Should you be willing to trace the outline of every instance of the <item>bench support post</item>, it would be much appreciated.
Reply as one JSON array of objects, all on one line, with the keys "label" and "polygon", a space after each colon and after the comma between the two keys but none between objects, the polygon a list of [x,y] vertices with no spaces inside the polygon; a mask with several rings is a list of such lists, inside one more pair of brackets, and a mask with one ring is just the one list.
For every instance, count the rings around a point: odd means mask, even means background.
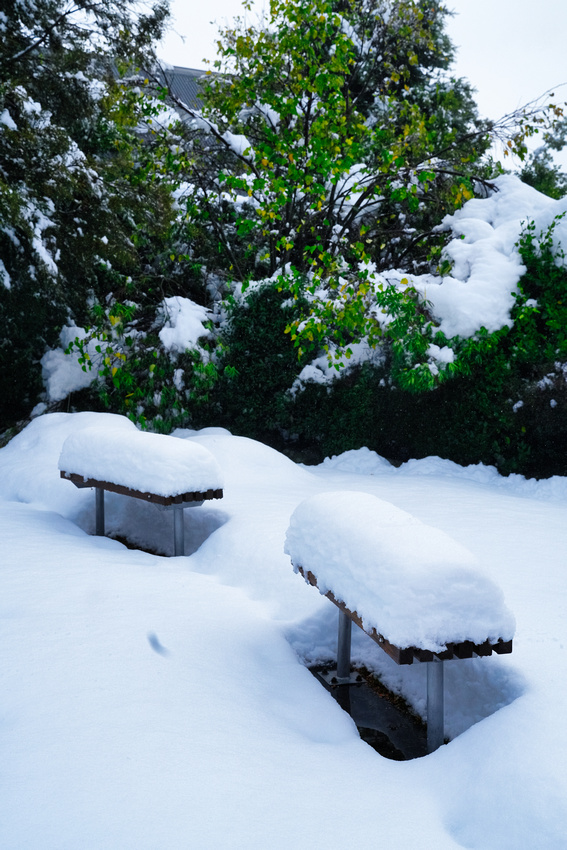
[{"label": "bench support post", "polygon": [[427,742],[428,752],[433,752],[444,744],[444,661],[435,660],[427,663]]},{"label": "bench support post", "polygon": [[175,505],[173,510],[174,532],[174,556],[183,556],[185,553],[184,528],[184,514],[183,505]]},{"label": "bench support post", "polygon": [[346,613],[339,609],[338,630],[337,665],[337,682],[342,683],[350,681],[351,638],[352,628],[352,622]]},{"label": "bench support post", "polygon": [[95,490],[95,536],[105,536],[105,520],[104,489],[97,487]]}]

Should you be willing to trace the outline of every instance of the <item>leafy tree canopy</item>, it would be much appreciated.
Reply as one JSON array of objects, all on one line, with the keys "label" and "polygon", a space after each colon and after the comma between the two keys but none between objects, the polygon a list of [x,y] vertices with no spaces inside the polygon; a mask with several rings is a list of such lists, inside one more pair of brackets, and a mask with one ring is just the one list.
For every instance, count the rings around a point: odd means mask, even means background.
[{"label": "leafy tree canopy", "polygon": [[[479,121],[469,84],[449,76],[452,49],[443,28],[446,11],[440,3],[417,0],[273,0],[267,18],[258,27],[239,22],[221,33],[214,73],[209,73],[204,89],[204,107],[199,113],[179,103],[188,118],[181,133],[186,154],[179,171],[187,182],[184,231],[191,245],[192,257],[208,273],[246,287],[250,282],[273,279],[297,301],[299,311],[287,327],[301,354],[306,350],[349,351],[349,345],[365,336],[373,346],[386,335],[392,340],[398,372],[416,378],[415,363],[428,346],[426,309],[411,286],[369,285],[370,275],[397,267],[419,272],[436,267],[445,238],[436,228],[443,215],[490,186],[482,157],[489,144],[489,125]],[[393,318],[387,329],[378,316],[386,313]]]},{"label": "leafy tree canopy", "polygon": [[[422,239],[429,223],[470,195],[476,174],[470,166],[487,149],[486,126],[479,122],[468,84],[444,74],[452,54],[441,24],[445,13],[440,3],[389,2],[338,3],[327,0],[280,0],[271,4],[269,19],[259,28],[239,24],[222,32],[215,75],[210,74],[205,90],[205,107],[191,142],[194,152],[190,176],[203,218],[215,227],[226,268],[241,281],[272,273],[289,263],[298,271],[328,278],[340,254],[357,261],[369,257],[380,269],[428,256]],[[234,228],[237,242],[225,237]],[[363,235],[365,250],[355,246]],[[193,220],[198,210],[189,208]]]}]

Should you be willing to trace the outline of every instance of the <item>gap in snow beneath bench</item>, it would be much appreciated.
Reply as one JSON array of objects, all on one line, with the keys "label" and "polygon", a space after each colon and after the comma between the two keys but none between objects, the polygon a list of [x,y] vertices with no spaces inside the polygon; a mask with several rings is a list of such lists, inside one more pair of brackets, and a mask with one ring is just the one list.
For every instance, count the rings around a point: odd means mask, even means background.
[{"label": "gap in snow beneath bench", "polygon": [[[445,734],[452,741],[477,723],[482,721],[512,703],[526,692],[526,679],[517,666],[515,653],[511,655],[494,655],[485,658],[457,659],[445,662]],[[401,695],[412,712],[421,717],[425,717],[427,685],[427,663],[398,665],[367,635],[358,628],[352,630],[352,669],[365,669],[393,695]],[[286,637],[303,665],[310,669],[336,668],[337,634],[337,609],[333,604],[321,598],[321,606],[303,619],[289,624],[285,630]]]},{"label": "gap in snow beneath bench", "polygon": [[318,680],[331,694],[342,708],[351,716],[357,727],[361,738],[382,756],[396,761],[409,760],[427,755],[426,725],[411,710],[404,700],[391,692],[374,676],[365,669],[352,669],[353,674],[359,674],[355,683],[343,685],[329,683],[329,673],[333,671],[333,664],[324,666],[320,665],[309,668]]},{"label": "gap in snow beneath bench", "polygon": [[[117,540],[127,546],[161,556],[173,556],[174,546],[173,524],[174,520],[174,508],[166,508],[124,495],[105,492],[105,526],[106,536]],[[211,500],[199,506],[187,507],[183,510],[184,518],[185,556],[189,556],[195,553],[209,536],[228,521],[229,516],[222,508],[222,500]],[[79,526],[89,534],[95,534],[95,498],[93,490],[92,498],[86,503],[76,521]]]}]

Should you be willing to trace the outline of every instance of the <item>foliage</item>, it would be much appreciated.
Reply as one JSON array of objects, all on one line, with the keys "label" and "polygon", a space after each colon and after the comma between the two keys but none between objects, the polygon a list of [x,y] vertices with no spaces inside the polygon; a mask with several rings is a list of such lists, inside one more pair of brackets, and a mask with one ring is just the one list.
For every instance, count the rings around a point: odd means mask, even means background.
[{"label": "foliage", "polygon": [[[138,178],[144,159],[133,132],[144,110],[139,98],[122,99],[116,66],[140,62],[162,29],[168,8],[159,3],[146,15],[139,15],[131,3],[108,0],[70,5],[54,0],[29,5],[9,0],[0,19],[0,322],[5,329],[0,374],[1,422],[10,422],[33,407],[41,385],[39,361],[46,348],[56,344],[61,326],[71,318],[80,323],[86,317],[89,300],[104,300],[111,289],[140,274],[168,226],[171,204],[168,194],[155,187],[151,190]],[[144,243],[150,251],[139,250]]]},{"label": "foliage", "polygon": [[[302,391],[293,395],[286,391],[294,374],[292,347],[277,349],[271,344],[270,330],[274,341],[282,340],[277,333],[290,314],[282,316],[280,304],[285,295],[267,285],[254,288],[243,303],[234,306],[233,339],[226,339],[230,363],[235,346],[239,348],[238,373],[219,385],[217,420],[238,432],[260,438],[289,452],[298,459],[319,462],[326,456],[365,445],[396,462],[429,455],[442,455],[464,465],[481,462],[495,466],[504,474],[515,472],[537,477],[567,473],[567,380],[566,334],[567,274],[563,255],[554,235],[558,221],[540,235],[530,221],[526,224],[518,246],[527,269],[518,286],[512,326],[491,334],[483,330],[473,338],[460,341],[459,365],[452,378],[428,393],[417,393],[394,388],[391,381],[395,351],[390,347],[388,358],[379,366],[365,364],[346,371],[332,384],[305,383]],[[283,302],[293,315],[294,305],[288,300]],[[310,360],[306,353],[300,366]]]},{"label": "foliage", "polygon": [[[503,471],[554,472],[566,410],[567,281],[563,256],[554,247],[554,228],[539,236],[528,222],[518,247],[528,271],[518,287],[511,325],[491,334],[482,329],[470,339],[446,339],[412,278],[419,273],[450,273],[443,251],[447,234],[438,223],[470,198],[490,193],[495,166],[486,154],[491,137],[506,137],[510,150],[526,156],[526,141],[539,131],[550,146],[562,144],[565,121],[552,100],[491,124],[479,120],[469,84],[450,76],[452,49],[444,29],[445,9],[439,2],[416,0],[272,0],[265,23],[251,27],[240,21],[222,32],[215,72],[206,76],[200,112],[177,102],[183,121],[171,114],[172,97],[152,67],[152,43],[164,22],[167,8],[159,3],[148,17],[137,17],[125,1],[69,6],[46,0],[34,19],[16,2],[2,28],[0,103],[0,318],[7,330],[0,374],[0,394],[7,406],[6,424],[31,409],[40,388],[39,360],[67,322],[90,328],[71,348],[96,381],[85,403],[101,404],[157,431],[214,422],[281,447],[286,443],[314,459],[364,444],[395,460],[437,453],[464,463],[493,462]],[[164,345],[168,297],[176,295],[213,308],[206,336],[183,352]],[[543,153],[526,163],[524,176],[557,193],[563,183]],[[301,370],[324,357],[339,379],[328,386],[297,380]],[[374,362],[342,369],[361,340],[380,351]]]},{"label": "foliage", "polygon": [[183,127],[162,129],[162,145],[177,145],[176,174],[186,181],[185,216],[176,238],[188,241],[192,260],[230,288],[234,280],[245,290],[250,282],[271,279],[276,290],[287,293],[299,303],[287,328],[299,357],[325,349],[338,369],[350,357],[352,343],[365,338],[373,345],[387,343],[392,349],[393,379],[416,391],[434,385],[440,373],[426,353],[438,334],[425,304],[406,277],[379,276],[388,269],[428,270],[438,264],[445,237],[435,228],[441,216],[488,186],[486,168],[479,162],[488,144],[488,126],[478,120],[469,85],[446,74],[453,52],[442,25],[446,12],[441,4],[406,0],[273,0],[267,20],[258,28],[239,22],[221,33],[218,62],[204,84],[204,109],[199,113],[178,102],[177,108],[188,115]]},{"label": "foliage", "polygon": [[543,143],[534,153],[529,155],[525,161],[519,175],[524,182],[550,197],[557,199],[567,194],[567,176],[553,160],[553,151],[560,151],[564,149],[567,139],[567,118],[560,115],[554,126],[544,133]]},{"label": "foliage", "polygon": [[229,318],[222,332],[223,354],[220,362],[230,367],[223,372],[212,396],[215,403],[214,413],[216,420],[238,434],[242,434],[274,444],[281,441],[283,432],[288,428],[288,411],[292,404],[288,392],[299,370],[306,361],[305,357],[298,363],[297,354],[289,338],[284,332],[287,323],[302,307],[272,286],[252,287],[241,301],[233,301],[229,308]]},{"label": "foliage", "polygon": [[553,156],[546,147],[538,149],[534,154],[529,156],[519,174],[521,180],[549,197],[556,199],[563,197],[567,194],[567,176],[558,165],[554,163]]},{"label": "foliage", "polygon": [[128,416],[144,428],[150,425],[154,431],[167,433],[176,427],[185,425],[195,408],[208,402],[210,391],[217,381],[217,367],[211,359],[209,341],[203,340],[202,345],[184,351],[168,348],[160,337],[160,332],[167,324],[169,317],[167,301],[162,301],[157,313],[151,301],[146,308],[131,301],[123,303],[110,299],[105,308],[95,305],[92,311],[92,323],[88,335],[77,339],[70,345],[68,353],[75,352],[84,371],[93,371],[94,390],[104,407]]},{"label": "foliage", "polygon": [[[205,93],[204,116],[225,157],[220,173],[214,175],[231,198],[246,202],[233,220],[236,232],[255,239],[261,271],[270,275],[288,263],[299,273],[312,273],[321,281],[333,275],[342,254],[353,263],[368,257],[385,269],[394,266],[395,244],[388,236],[393,228],[400,239],[413,229],[409,223],[404,227],[389,204],[399,204],[405,215],[415,212],[438,175],[439,164],[430,162],[455,136],[451,113],[460,110],[459,119],[465,126],[474,113],[463,108],[465,96],[456,96],[453,110],[445,103],[446,123],[440,121],[441,86],[422,83],[431,65],[442,61],[431,30],[443,14],[437,3],[424,12],[418,2],[343,4],[340,13],[329,0],[280,0],[272,3],[267,24],[259,29],[241,25],[225,31],[219,46],[217,73],[209,77]],[[428,115],[416,103],[418,88],[421,102],[430,96]],[[209,206],[208,213],[222,224],[218,211]],[[475,130],[478,145],[483,150],[482,130]],[[247,266],[235,268],[242,280]],[[428,67],[419,66],[418,50]]]},{"label": "foliage", "polygon": [[546,231],[537,236],[534,222],[527,222],[517,246],[527,269],[518,286],[517,305],[514,312],[516,339],[514,349],[514,359],[524,363],[550,361],[567,356],[567,275],[565,252],[554,244],[554,232],[558,224],[566,216],[565,212],[557,216]]},{"label": "foliage", "polygon": [[[453,52],[443,28],[444,9],[440,5],[415,2],[331,2],[327,0],[275,0],[265,23],[257,28],[240,22],[222,32],[215,72],[204,81],[204,108],[201,112],[176,104],[187,115],[183,127],[153,125],[164,149],[175,147],[174,168],[178,179],[186,181],[183,217],[174,236],[201,275],[234,292],[230,324],[219,329],[222,349],[215,361],[229,369],[210,396],[215,418],[233,429],[274,441],[278,433],[292,433],[301,401],[286,394],[302,366],[324,351],[338,370],[350,357],[354,343],[363,339],[385,351],[385,366],[379,370],[383,398],[395,384],[410,392],[430,390],[451,376],[485,412],[485,434],[478,437],[483,456],[492,460],[523,451],[521,437],[501,446],[497,435],[517,420],[508,406],[502,416],[489,414],[489,399],[511,388],[507,328],[493,335],[481,330],[474,338],[448,340],[441,334],[425,300],[411,284],[412,272],[445,269],[442,252],[444,236],[436,227],[441,217],[474,195],[489,192],[491,161],[483,159],[490,135],[509,134],[510,149],[520,153],[527,137],[549,129],[562,111],[549,102],[545,119],[536,104],[491,126],[478,120],[468,84],[447,74]],[[473,413],[460,421],[470,445],[477,445],[470,432],[476,420]],[[485,382],[485,393],[478,397],[470,390],[474,375]],[[455,352],[440,364],[430,353],[434,348]],[[339,387],[306,390],[306,396],[340,393]],[[287,342],[279,337],[283,314],[287,316]],[[406,391],[396,397],[413,409]],[[450,396],[444,388],[434,398]],[[293,364],[292,344],[299,358]]]},{"label": "foliage", "polygon": [[443,456],[464,465],[481,462],[497,466],[503,473],[531,471],[530,447],[521,423],[508,401],[507,390],[488,379],[479,366],[468,376],[459,375],[429,393],[417,393],[396,389],[386,383],[384,370],[365,364],[361,368],[351,371],[329,388],[310,383],[297,398],[292,411],[296,453],[315,462],[347,450],[367,446],[397,465],[414,457]]},{"label": "foliage", "polygon": [[[455,414],[458,422],[464,410],[470,410],[470,425],[467,429],[473,447],[477,445],[477,457],[484,460],[489,449],[482,432],[491,423],[492,462],[505,472],[518,471],[531,475],[567,474],[564,450],[567,401],[567,271],[564,252],[553,236],[558,224],[566,214],[562,212],[543,233],[537,233],[534,222],[526,222],[517,247],[527,270],[519,282],[511,315],[512,326],[465,344],[463,361],[469,364],[462,382],[457,381],[454,388]],[[452,451],[449,440],[447,451]]]},{"label": "foliage", "polygon": [[549,91],[511,113],[500,118],[492,128],[493,137],[504,144],[504,157],[514,154],[524,161],[528,155],[528,142],[537,136],[541,136],[544,144],[556,150],[560,150],[564,146],[567,130],[567,118],[564,113],[565,104],[558,104],[554,101],[555,96],[554,92]]}]

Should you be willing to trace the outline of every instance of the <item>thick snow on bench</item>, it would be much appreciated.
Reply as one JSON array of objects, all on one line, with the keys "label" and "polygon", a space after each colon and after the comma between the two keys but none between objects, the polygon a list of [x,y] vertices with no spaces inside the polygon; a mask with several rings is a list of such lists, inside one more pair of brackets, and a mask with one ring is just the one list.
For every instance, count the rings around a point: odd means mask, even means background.
[{"label": "thick snow on bench", "polygon": [[336,598],[361,617],[366,630],[374,629],[391,643],[401,648],[411,647],[439,651],[448,643],[469,640],[479,644],[487,640],[512,639],[514,630],[514,618],[504,604],[502,591],[476,566],[472,554],[443,532],[427,525],[391,504],[369,494],[349,491],[320,494],[301,503],[292,515],[286,537],[285,552],[290,555],[295,568],[312,571],[322,594],[331,591]]},{"label": "thick snow on bench", "polygon": [[175,496],[189,492],[202,492],[223,487],[222,475],[216,460],[212,454],[201,445],[174,437],[138,431],[133,424],[129,427],[120,422],[120,426],[92,426],[73,433],[64,442],[59,460],[59,469],[91,479],[124,486],[131,489],[163,496]]}]

